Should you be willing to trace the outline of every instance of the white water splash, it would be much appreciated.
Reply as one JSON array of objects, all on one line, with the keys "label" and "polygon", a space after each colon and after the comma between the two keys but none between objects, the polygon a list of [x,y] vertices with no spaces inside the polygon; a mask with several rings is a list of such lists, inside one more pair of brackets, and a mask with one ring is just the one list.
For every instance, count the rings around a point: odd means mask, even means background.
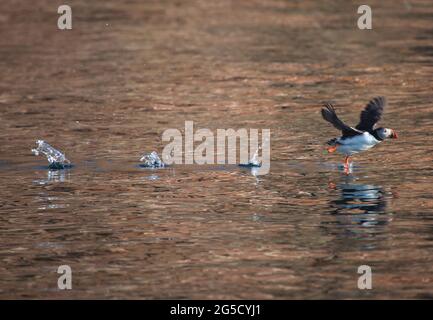
[{"label": "white water splash", "polygon": [[62,169],[71,165],[71,162],[67,159],[63,153],[58,150],[54,148],[43,140],[36,140],[37,148],[31,150],[33,154],[37,155],[44,154],[49,162],[49,166],[52,168]]},{"label": "white water splash", "polygon": [[261,147],[259,147],[255,152],[251,158],[248,163],[249,166],[258,167],[262,166],[261,165],[261,160],[259,158],[259,150],[261,150]]},{"label": "white water splash", "polygon": [[154,168],[161,168],[165,167],[165,163],[161,160],[156,151],[153,151],[152,153],[146,154],[143,155],[140,160],[143,163],[139,165],[143,167]]},{"label": "white water splash", "polygon": [[263,143],[263,145],[258,147],[253,155],[249,160],[247,164],[241,164],[241,166],[245,166],[255,168],[260,168],[262,165],[262,161],[259,156],[259,152],[262,152],[263,148],[265,145],[265,144],[269,143],[269,140],[267,138]]}]

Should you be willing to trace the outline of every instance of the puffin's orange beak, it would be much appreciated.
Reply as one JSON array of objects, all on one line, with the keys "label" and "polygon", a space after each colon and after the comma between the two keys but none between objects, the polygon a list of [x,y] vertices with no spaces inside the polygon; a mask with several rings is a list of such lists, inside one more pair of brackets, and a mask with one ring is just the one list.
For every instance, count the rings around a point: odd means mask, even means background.
[{"label": "puffin's orange beak", "polygon": [[391,138],[393,139],[397,139],[398,138],[398,134],[393,130],[392,131]]}]

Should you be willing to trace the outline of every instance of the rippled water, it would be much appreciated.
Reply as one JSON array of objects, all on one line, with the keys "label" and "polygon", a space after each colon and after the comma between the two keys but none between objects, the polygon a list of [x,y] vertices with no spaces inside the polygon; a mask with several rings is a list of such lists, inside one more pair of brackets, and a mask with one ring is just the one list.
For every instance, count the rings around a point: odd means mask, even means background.
[{"label": "rippled water", "polygon": [[[72,1],[73,31],[60,31],[56,29],[57,5],[47,0],[30,5],[26,0],[0,2],[0,121],[0,298],[423,298],[433,298],[433,198],[432,194],[433,110],[433,5],[431,1],[373,1],[373,31],[357,30],[357,4],[347,2],[261,1],[129,1]],[[226,166],[177,165],[161,169],[140,168],[138,159],[145,152],[162,149],[161,133],[168,128],[182,129],[186,120],[195,122],[196,128],[271,128],[271,170],[268,175],[255,176],[248,167]],[[323,144],[338,133],[320,118],[320,103],[331,100],[347,123],[356,124],[361,108],[375,95],[385,95],[389,102],[382,124],[398,131],[399,139],[385,142],[355,159],[353,173],[346,177],[337,167],[343,158],[325,154]],[[31,154],[35,139],[42,139],[63,151],[75,166],[68,170],[48,170],[46,161]],[[57,290],[57,266],[70,264],[73,274],[73,290]],[[366,264],[373,270],[373,290],[357,290],[357,267]]]}]

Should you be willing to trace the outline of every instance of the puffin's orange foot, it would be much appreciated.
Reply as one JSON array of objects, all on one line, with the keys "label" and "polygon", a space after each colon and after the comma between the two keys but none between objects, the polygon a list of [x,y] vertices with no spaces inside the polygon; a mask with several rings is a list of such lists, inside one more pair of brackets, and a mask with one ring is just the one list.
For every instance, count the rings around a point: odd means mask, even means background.
[{"label": "puffin's orange foot", "polygon": [[347,175],[349,175],[350,171],[350,165],[349,158],[348,155],[345,159],[344,168],[344,173]]},{"label": "puffin's orange foot", "polygon": [[337,146],[332,146],[327,148],[328,153],[331,153],[336,151],[337,150]]},{"label": "puffin's orange foot", "polygon": [[344,166],[344,172],[347,176],[348,175],[350,174],[350,170],[349,166],[345,165]]}]

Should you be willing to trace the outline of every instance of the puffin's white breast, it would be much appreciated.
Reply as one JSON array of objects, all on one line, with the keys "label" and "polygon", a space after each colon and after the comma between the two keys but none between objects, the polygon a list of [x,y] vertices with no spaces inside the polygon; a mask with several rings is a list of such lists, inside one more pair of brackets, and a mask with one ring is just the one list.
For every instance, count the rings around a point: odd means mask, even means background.
[{"label": "puffin's white breast", "polygon": [[349,156],[360,152],[365,151],[373,147],[380,142],[374,136],[367,132],[362,133],[364,134],[357,135],[353,137],[343,139],[339,138],[337,142],[340,144],[336,150],[340,153]]}]

